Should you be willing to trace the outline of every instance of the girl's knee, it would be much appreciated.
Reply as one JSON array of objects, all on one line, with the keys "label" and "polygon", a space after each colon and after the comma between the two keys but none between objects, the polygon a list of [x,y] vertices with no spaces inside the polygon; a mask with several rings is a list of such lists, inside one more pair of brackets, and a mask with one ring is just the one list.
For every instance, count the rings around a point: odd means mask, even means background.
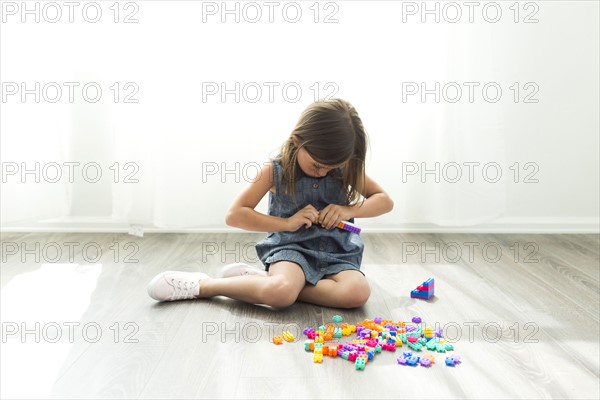
[{"label": "girl's knee", "polygon": [[273,307],[287,307],[292,305],[297,299],[300,291],[297,287],[298,285],[283,276],[269,276],[269,283],[263,289],[263,295],[264,303]]},{"label": "girl's knee", "polygon": [[353,280],[345,285],[345,300],[346,298],[345,304],[347,308],[354,308],[363,306],[369,298],[371,293],[370,287],[366,279],[367,278],[362,277],[362,279]]}]

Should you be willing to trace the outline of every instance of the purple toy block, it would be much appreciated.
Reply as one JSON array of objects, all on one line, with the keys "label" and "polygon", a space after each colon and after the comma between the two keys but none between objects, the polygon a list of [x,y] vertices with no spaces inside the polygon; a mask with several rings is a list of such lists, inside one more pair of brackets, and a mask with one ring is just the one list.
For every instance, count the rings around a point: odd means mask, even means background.
[{"label": "purple toy block", "polygon": [[336,226],[340,229],[345,230],[352,233],[359,234],[360,234],[361,230],[359,227],[347,221],[342,221]]},{"label": "purple toy block", "polygon": [[419,362],[422,366],[427,367],[429,367],[431,364],[431,360],[429,358],[425,357],[421,357],[419,360]]}]

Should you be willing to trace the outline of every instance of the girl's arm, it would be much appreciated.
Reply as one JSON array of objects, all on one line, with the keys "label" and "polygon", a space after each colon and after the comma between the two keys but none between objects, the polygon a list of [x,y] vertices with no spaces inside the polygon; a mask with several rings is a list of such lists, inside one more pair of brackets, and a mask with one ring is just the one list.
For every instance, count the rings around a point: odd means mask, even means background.
[{"label": "girl's arm", "polygon": [[263,214],[253,210],[270,189],[274,187],[273,176],[273,167],[271,162],[264,165],[257,176],[253,179],[249,186],[241,192],[230,207],[226,215],[226,224],[235,227],[250,231],[267,232],[295,231],[304,225],[308,228],[318,219],[318,212],[312,205],[308,205],[289,218],[282,218]]},{"label": "girl's arm", "polygon": [[364,204],[359,203],[355,205],[346,207],[351,210],[352,218],[364,218],[375,217],[390,212],[393,208],[393,201],[389,195],[384,191],[382,187],[368,176],[365,176],[365,193],[362,194],[365,198]]},{"label": "girl's arm", "polygon": [[366,218],[378,216],[387,213],[393,209],[393,202],[389,195],[384,191],[382,187],[369,177],[365,176],[365,193],[362,194],[365,198],[364,202],[349,206],[336,205],[331,204],[320,211],[318,222],[327,229],[333,229],[340,221],[355,218]]}]

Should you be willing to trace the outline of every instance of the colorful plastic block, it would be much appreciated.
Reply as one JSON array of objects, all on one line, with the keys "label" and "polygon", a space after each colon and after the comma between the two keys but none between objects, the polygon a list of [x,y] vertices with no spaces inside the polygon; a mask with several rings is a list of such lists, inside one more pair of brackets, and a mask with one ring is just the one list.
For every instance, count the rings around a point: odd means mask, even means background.
[{"label": "colorful plastic block", "polygon": [[434,335],[433,328],[432,328],[428,326],[423,330],[423,334],[426,338],[430,339],[434,337]]},{"label": "colorful plastic block", "polygon": [[349,232],[357,234],[360,234],[361,230],[359,227],[347,221],[340,221],[338,225],[337,224],[337,228],[348,231]]},{"label": "colorful plastic block", "polygon": [[426,348],[429,350],[435,351],[438,343],[433,339],[432,339],[428,341],[426,345]]},{"label": "colorful plastic block", "polygon": [[365,368],[365,359],[362,357],[357,357],[355,361],[355,369],[358,370],[364,370]]},{"label": "colorful plastic block", "polygon": [[422,321],[420,317],[419,316],[416,316],[412,317],[412,322],[415,323],[421,323]]},{"label": "colorful plastic block", "polygon": [[288,331],[283,331],[281,336],[284,337],[282,338],[288,342],[291,342],[295,340],[295,338],[293,334],[292,334]]},{"label": "colorful plastic block", "polygon": [[412,349],[416,351],[421,351],[423,346],[423,345],[417,342],[413,343],[408,343],[408,346]]},{"label": "colorful plastic block", "polygon": [[395,351],[396,347],[395,344],[387,343],[386,343],[382,345],[382,349],[389,351]]},{"label": "colorful plastic block", "polygon": [[435,362],[435,357],[431,354],[426,354],[420,357],[423,358],[428,358],[430,360],[431,364],[434,364]]},{"label": "colorful plastic block", "polygon": [[461,363],[461,360],[459,355],[457,355],[447,356],[445,362],[447,366],[453,366],[457,365]]},{"label": "colorful plastic block", "polygon": [[420,357],[416,356],[412,356],[406,359],[406,364],[412,366],[416,366],[419,361]]},{"label": "colorful plastic block", "polygon": [[435,285],[434,278],[430,278],[415,289],[411,291],[411,298],[430,299],[434,296],[435,289]]},{"label": "colorful plastic block", "polygon": [[420,364],[425,367],[430,367],[431,365],[431,361],[430,359],[425,357],[421,357],[419,361]]},{"label": "colorful plastic block", "polygon": [[277,345],[282,344],[283,340],[281,336],[274,336],[273,339],[273,343]]},{"label": "colorful plastic block", "polygon": [[307,351],[313,351],[314,349],[314,341],[310,340],[306,340],[304,343],[306,352]]},{"label": "colorful plastic block", "polygon": [[340,323],[344,320],[343,319],[340,315],[336,315],[332,317],[332,321],[335,323]]},{"label": "colorful plastic block", "polygon": [[322,363],[323,357],[322,353],[317,353],[315,352],[313,356],[313,359],[314,363]]}]

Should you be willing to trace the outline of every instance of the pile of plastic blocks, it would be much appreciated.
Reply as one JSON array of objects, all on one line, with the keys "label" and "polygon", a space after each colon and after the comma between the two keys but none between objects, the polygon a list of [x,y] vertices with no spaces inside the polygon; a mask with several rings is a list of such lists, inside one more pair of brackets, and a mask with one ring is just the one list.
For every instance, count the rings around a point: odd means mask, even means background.
[{"label": "pile of plastic blocks", "polygon": [[[418,317],[413,317],[412,322],[416,325],[409,325],[402,321],[395,322],[378,317],[371,320],[365,320],[354,325],[341,323],[342,319],[338,314],[332,318],[335,324],[320,325],[317,329],[305,328],[303,333],[308,339],[304,342],[305,350],[313,353],[313,362],[322,364],[324,356],[339,357],[354,363],[357,370],[363,370],[369,361],[384,350],[394,352],[396,348],[405,345],[415,352],[420,352],[425,348],[430,351],[443,352],[455,350],[453,345],[443,340],[441,329],[434,331],[430,326],[418,327],[422,320]],[[409,351],[397,358],[398,364],[414,366],[418,364],[427,367],[433,365],[435,360],[432,354],[418,356]],[[446,358],[446,365],[454,366],[460,363],[460,356],[456,355]],[[352,335],[356,334],[355,338],[342,343],[338,340]]]}]

